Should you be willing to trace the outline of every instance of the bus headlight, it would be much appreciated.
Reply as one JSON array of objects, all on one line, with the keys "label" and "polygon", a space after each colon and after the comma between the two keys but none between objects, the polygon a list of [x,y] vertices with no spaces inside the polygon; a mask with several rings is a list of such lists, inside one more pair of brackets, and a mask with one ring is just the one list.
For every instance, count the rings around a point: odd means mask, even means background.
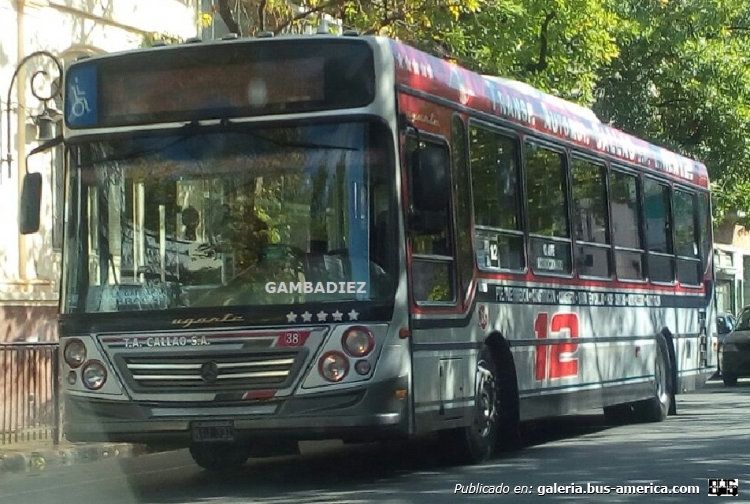
[{"label": "bus headlight", "polygon": [[68,341],[64,349],[64,361],[72,368],[78,368],[86,360],[87,354],[85,345],[80,339],[76,339]]},{"label": "bus headlight", "polygon": [[361,358],[369,354],[373,349],[375,345],[374,335],[365,327],[352,327],[345,332],[342,337],[342,345],[347,354],[355,358]]},{"label": "bus headlight", "polygon": [[83,367],[82,374],[82,382],[87,389],[94,390],[99,390],[104,384],[107,377],[107,373],[105,368],[101,362],[97,361],[90,361]]},{"label": "bus headlight", "polygon": [[321,376],[326,380],[330,382],[339,382],[345,378],[349,371],[349,361],[345,355],[336,351],[330,351],[321,356],[318,365],[318,369]]}]

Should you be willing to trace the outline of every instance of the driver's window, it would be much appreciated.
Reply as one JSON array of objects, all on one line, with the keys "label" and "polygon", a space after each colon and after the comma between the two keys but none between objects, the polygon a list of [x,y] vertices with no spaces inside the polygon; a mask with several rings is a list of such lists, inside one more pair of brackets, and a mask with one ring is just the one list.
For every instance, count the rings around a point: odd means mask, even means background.
[{"label": "driver's window", "polygon": [[[455,279],[455,262],[453,249],[452,236],[450,232],[451,213],[450,208],[445,208],[447,217],[443,221],[443,225],[438,229],[432,229],[428,232],[417,232],[411,227],[410,232],[410,239],[412,251],[412,285],[414,300],[418,303],[455,303],[456,299]],[[435,143],[422,141],[419,145],[413,136],[408,136],[406,146],[406,155],[408,160],[414,160],[417,149],[439,149],[445,152],[445,160],[449,159],[446,146]],[[412,194],[419,182],[411,179]]]}]

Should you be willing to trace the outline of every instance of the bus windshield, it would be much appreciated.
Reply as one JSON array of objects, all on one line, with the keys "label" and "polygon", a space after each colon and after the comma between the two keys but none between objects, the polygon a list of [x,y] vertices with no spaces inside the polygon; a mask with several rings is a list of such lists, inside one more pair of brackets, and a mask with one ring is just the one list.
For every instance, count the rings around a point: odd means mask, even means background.
[{"label": "bus windshield", "polygon": [[395,291],[397,235],[393,154],[387,127],[377,122],[339,122],[314,125],[263,128],[233,125],[220,131],[199,129],[167,135],[149,134],[81,143],[73,147],[74,161],[67,177],[67,209],[62,309],[66,313],[90,313],[199,307],[379,300],[391,297]]}]

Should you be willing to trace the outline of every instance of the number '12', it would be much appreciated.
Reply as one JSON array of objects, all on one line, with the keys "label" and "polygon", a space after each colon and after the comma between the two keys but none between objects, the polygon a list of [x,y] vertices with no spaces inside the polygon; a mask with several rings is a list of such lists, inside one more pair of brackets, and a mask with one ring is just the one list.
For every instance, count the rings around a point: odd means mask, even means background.
[{"label": "number '12'", "polygon": [[[577,342],[565,341],[542,345],[536,345],[535,350],[535,380],[540,381],[547,379],[559,379],[578,375],[579,369],[579,359],[573,356],[579,346]],[[541,312],[537,315],[534,325],[536,339],[561,338],[567,337],[574,338],[579,338],[579,321],[577,313],[554,313],[550,320],[548,312]]]}]

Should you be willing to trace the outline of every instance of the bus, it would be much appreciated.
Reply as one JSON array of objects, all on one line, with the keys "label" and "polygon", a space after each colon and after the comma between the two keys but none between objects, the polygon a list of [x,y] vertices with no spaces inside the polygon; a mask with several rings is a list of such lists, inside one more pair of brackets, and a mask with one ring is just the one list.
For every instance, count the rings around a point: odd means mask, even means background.
[{"label": "bus", "polygon": [[[389,38],[347,34],[240,38],[162,46],[85,58],[65,71],[63,141],[68,153],[59,324],[65,436],[71,442],[111,441],[188,447],[196,463],[209,471],[237,468],[251,457],[292,452],[300,441],[334,439],[352,443],[435,436],[445,454],[462,463],[482,463],[499,450],[522,448],[521,422],[596,410],[615,420],[658,422],[675,413],[675,395],[701,386],[715,372],[716,360],[708,331],[715,337],[710,193],[706,166],[604,125],[591,111],[512,80],[480,75]],[[41,175],[30,173],[23,182],[21,233],[38,231]]]}]

